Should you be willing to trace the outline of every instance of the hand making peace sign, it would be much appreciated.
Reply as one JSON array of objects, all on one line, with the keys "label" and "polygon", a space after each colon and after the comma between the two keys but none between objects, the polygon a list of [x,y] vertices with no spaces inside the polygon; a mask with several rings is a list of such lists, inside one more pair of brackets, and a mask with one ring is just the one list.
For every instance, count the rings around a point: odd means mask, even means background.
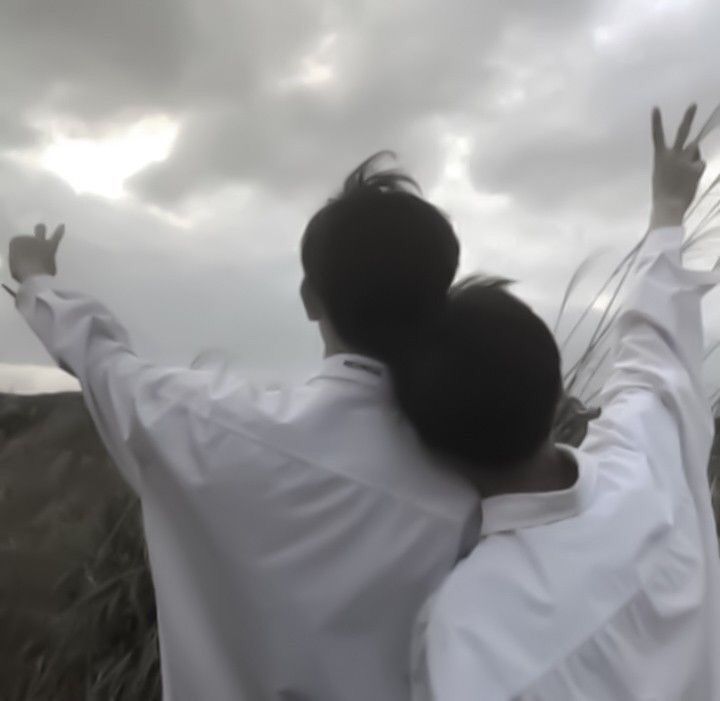
[{"label": "hand making peace sign", "polygon": [[664,226],[676,226],[680,225],[688,208],[694,199],[700,179],[705,169],[705,163],[701,160],[698,142],[694,140],[686,144],[696,110],[696,105],[692,105],[687,109],[678,130],[672,147],[666,146],[660,110],[655,108],[652,114],[652,132],[654,147],[654,164],[652,184],[653,192],[653,228]]}]

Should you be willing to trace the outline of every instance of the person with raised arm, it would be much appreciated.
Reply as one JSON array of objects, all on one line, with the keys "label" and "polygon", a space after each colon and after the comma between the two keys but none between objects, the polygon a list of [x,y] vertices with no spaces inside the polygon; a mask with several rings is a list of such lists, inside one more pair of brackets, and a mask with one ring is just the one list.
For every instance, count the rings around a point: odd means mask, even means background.
[{"label": "person with raised arm", "polygon": [[372,157],[349,175],[340,194],[321,208],[309,221],[300,246],[304,276],[301,293],[309,319],[318,322],[325,345],[323,365],[306,381],[276,389],[256,385],[204,363],[191,368],[162,366],[137,356],[125,328],[104,305],[54,278],[62,228],[48,238],[44,226],[11,241],[9,263],[19,287],[15,305],[58,364],[80,380],[85,403],[113,460],[140,497],[157,603],[163,697],[173,701],[301,701],[399,701],[411,696],[407,658],[413,621],[425,598],[476,541],[479,500],[470,485],[441,467],[441,461],[426,450],[396,404],[392,389],[394,367],[425,322],[442,306],[458,265],[459,246],[451,225],[438,209],[411,191],[412,179],[396,171],[377,171]]},{"label": "person with raised arm", "polygon": [[454,570],[427,603],[417,621],[412,649],[413,701],[718,701],[720,697],[720,565],[708,483],[708,463],[714,432],[713,416],[702,385],[703,335],[700,298],[720,281],[720,273],[687,270],[681,263],[684,215],[694,196],[704,168],[696,141],[687,143],[695,107],[687,110],[674,142],[666,147],[659,110],[653,112],[654,165],[651,225],[637,257],[633,287],[614,328],[614,363],[600,400],[601,416],[590,423],[587,436],[578,449],[552,442],[551,428],[562,385],[558,347],[546,325],[525,304],[507,292],[505,281],[476,279],[452,289],[447,307],[398,377],[396,388],[401,404],[430,447],[447,456],[458,472],[474,483],[483,500],[483,519],[478,546]]}]

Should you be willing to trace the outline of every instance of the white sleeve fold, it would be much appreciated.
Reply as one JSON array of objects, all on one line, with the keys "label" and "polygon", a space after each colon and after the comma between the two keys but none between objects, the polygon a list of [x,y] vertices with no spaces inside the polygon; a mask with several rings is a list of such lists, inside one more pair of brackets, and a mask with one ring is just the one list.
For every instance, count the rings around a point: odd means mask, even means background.
[{"label": "white sleeve fold", "polygon": [[137,357],[133,351],[128,333],[105,306],[85,295],[60,288],[52,276],[38,275],[26,279],[17,291],[16,306],[57,364],[79,380],[84,400],[99,433],[115,464],[135,490],[140,494],[142,485],[142,459],[140,446],[148,441],[148,429],[159,418],[171,412],[182,412],[184,420],[188,420],[188,412],[183,412],[180,405],[205,401],[208,382],[207,371],[161,367]]},{"label": "white sleeve fold", "polygon": [[[703,523],[706,551],[717,550],[707,471],[714,434],[714,420],[702,379],[704,344],[701,306],[702,296],[720,282],[720,272],[689,270],[683,267],[681,259],[682,227],[657,229],[649,232],[639,254],[632,288],[617,320],[614,332],[614,363],[600,399],[601,417],[591,423],[582,450],[602,455],[616,447],[642,453],[653,468],[661,485],[667,487],[673,483],[663,474],[682,470]],[[668,439],[678,446],[677,450],[668,451]]]}]

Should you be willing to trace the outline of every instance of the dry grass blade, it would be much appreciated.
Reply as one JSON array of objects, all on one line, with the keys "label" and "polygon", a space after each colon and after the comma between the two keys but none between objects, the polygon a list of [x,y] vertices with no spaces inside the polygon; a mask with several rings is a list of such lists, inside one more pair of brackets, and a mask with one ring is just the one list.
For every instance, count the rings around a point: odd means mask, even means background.
[{"label": "dry grass blade", "polygon": [[698,223],[698,224],[694,226],[684,243],[685,246],[691,245],[696,238],[704,233],[706,227],[717,215],[720,210],[720,200],[712,205]]},{"label": "dry grass blade", "polygon": [[589,342],[589,347],[591,351],[598,341],[607,331],[610,327],[614,316],[611,318],[611,322],[606,326],[604,326],[608,315],[619,295],[634,266],[635,261],[640,249],[638,246],[634,251],[620,279],[613,292],[609,301],[605,307],[592,335]]},{"label": "dry grass blade", "polygon": [[563,315],[570,297],[579,283],[599,257],[603,248],[588,255],[577,267],[573,273],[566,287],[557,316],[553,331],[556,335]]},{"label": "dry grass blade", "polygon": [[712,112],[696,136],[695,140],[699,143],[720,125],[720,104],[718,104]]},{"label": "dry grass blade", "polygon": [[[567,391],[575,391],[575,386],[598,350],[602,343],[609,340],[611,337],[609,333],[616,318],[620,310],[616,309],[605,327],[595,341],[587,346],[585,350],[571,367],[564,375],[564,380]],[[598,365],[591,371],[593,375],[597,374]],[[578,395],[582,395],[582,391],[578,391]]]},{"label": "dry grass blade", "polygon": [[577,392],[577,394],[581,399],[593,380],[596,376],[601,368],[603,368],[605,362],[608,358],[613,347],[609,346],[604,352],[591,371],[582,386]]},{"label": "dry grass blade", "polygon": [[644,239],[634,246],[623,258],[617,265],[589,303],[588,303],[580,316],[560,345],[561,350],[565,348],[580,326],[590,312],[597,304],[610,285],[622,272],[625,267],[631,263],[641,246]]},{"label": "dry grass blade", "polygon": [[720,180],[720,175],[718,175],[702,192],[690,207],[686,213],[686,220],[692,218],[698,209],[712,192],[714,188]]},{"label": "dry grass blade", "polygon": [[602,293],[619,274],[620,278],[615,286],[609,301],[605,306],[591,336],[586,349],[569,371],[565,373],[564,379],[568,392],[573,389],[582,371],[603,339],[607,336],[620,309],[616,309],[608,322],[607,317],[616,301],[630,273],[633,269],[635,261],[644,241],[644,237],[623,259],[610,276],[601,290],[586,309],[585,314],[589,313],[590,309],[596,305]]}]

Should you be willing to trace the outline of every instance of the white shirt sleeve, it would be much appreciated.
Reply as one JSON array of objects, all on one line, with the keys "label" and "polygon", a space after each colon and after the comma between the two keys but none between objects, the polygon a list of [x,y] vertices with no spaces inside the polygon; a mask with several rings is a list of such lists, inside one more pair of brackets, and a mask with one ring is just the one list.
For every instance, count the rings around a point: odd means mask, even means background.
[{"label": "white shirt sleeve", "polygon": [[682,226],[650,231],[640,251],[631,290],[616,323],[614,331],[615,357],[613,366],[600,398],[601,416],[590,424],[582,450],[604,456],[614,450],[626,450],[644,454],[662,489],[670,490],[675,478],[684,478],[690,488],[708,540],[705,546],[716,548],[714,522],[710,500],[707,471],[714,432],[714,421],[702,381],[703,341],[701,302],[702,296],[720,281],[720,272],[688,270],[681,263]]},{"label": "white shirt sleeve", "polygon": [[145,441],[151,425],[173,411],[180,421],[191,421],[193,413],[182,410],[190,404],[201,411],[208,394],[210,375],[209,371],[161,367],[137,357],[133,351],[127,331],[102,304],[85,295],[59,288],[53,277],[46,275],[36,275],[25,280],[18,290],[16,301],[17,308],[58,365],[77,378],[81,385],[85,402],[103,441],[114,462],[136,492],[140,493],[142,484],[141,444]]}]

